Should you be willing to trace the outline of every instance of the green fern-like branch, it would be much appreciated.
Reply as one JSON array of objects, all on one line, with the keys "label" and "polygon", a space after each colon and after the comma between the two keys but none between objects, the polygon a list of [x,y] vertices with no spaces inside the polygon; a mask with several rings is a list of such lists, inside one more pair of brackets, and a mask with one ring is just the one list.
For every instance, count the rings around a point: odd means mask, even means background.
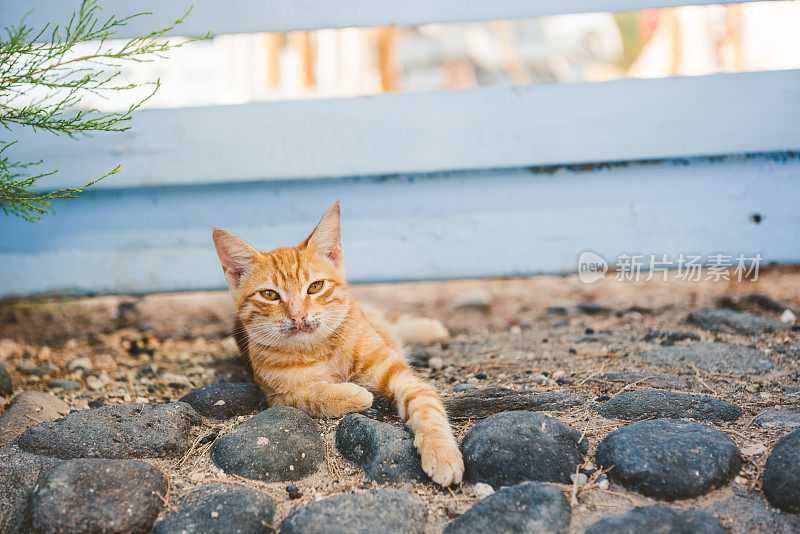
[{"label": "green fern-like branch", "polygon": [[[11,135],[20,128],[30,128],[34,131],[77,138],[99,132],[120,132],[130,129],[133,112],[143,105],[160,87],[159,80],[138,84],[119,84],[120,64],[125,61],[144,62],[164,57],[167,51],[198,39],[174,43],[166,41],[164,37],[183,21],[192,9],[168,27],[120,42],[114,42],[115,34],[132,19],[150,13],[140,13],[121,18],[114,16],[102,18],[96,0],[83,0],[79,9],[65,26],[50,24],[37,30],[29,26],[23,18],[19,25],[3,27],[0,33],[0,125]],[[73,198],[86,188],[119,171],[119,166],[77,188],[64,188],[46,192],[35,191],[40,180],[55,174],[57,170],[41,170],[44,161],[16,161],[6,151],[18,141],[0,139],[0,208],[6,216],[17,216],[29,221],[37,221],[48,212],[51,200]],[[142,98],[137,99],[124,111],[102,112],[95,109],[79,109],[83,98],[91,94],[104,96],[111,91],[128,91],[149,85],[152,89]],[[82,43],[93,43],[90,53],[76,54],[75,48]]]}]

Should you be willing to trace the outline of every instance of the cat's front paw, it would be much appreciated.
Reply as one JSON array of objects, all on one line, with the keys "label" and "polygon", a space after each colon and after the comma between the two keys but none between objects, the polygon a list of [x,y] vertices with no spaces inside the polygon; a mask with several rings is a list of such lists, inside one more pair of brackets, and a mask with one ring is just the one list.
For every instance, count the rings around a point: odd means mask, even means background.
[{"label": "cat's front paw", "polygon": [[420,454],[422,469],[434,482],[444,487],[461,483],[464,471],[464,465],[462,455],[454,439],[450,437],[423,437],[418,442],[417,447]]},{"label": "cat's front paw", "polygon": [[373,400],[373,394],[365,388],[353,383],[337,383],[329,386],[329,397],[323,411],[323,415],[329,417],[342,417],[350,413],[361,412],[372,406]]}]

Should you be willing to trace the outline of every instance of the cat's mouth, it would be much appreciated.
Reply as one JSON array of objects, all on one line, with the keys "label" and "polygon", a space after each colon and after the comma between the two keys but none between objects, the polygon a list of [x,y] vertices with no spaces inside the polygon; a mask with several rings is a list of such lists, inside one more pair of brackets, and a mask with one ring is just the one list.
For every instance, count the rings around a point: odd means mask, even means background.
[{"label": "cat's mouth", "polygon": [[314,327],[292,327],[288,332],[289,337],[295,337],[299,336],[301,337],[304,335],[309,335],[313,333],[315,329]]}]

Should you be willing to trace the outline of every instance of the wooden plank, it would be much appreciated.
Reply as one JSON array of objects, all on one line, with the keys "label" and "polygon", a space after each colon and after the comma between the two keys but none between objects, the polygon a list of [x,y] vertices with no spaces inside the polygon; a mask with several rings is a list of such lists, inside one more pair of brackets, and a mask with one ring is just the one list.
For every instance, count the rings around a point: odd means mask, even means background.
[{"label": "wooden plank", "polygon": [[593,162],[620,161],[790,150],[800,149],[800,70],[645,80],[621,80],[601,83],[545,84],[526,87],[487,87],[468,90],[394,94],[346,99],[275,102],[199,108],[145,110],[136,114],[133,130],[78,141],[26,131],[11,154],[22,161],[46,158],[47,168],[60,168],[60,174],[41,183],[43,187],[78,185],[122,162],[125,171],[95,187],[118,187],[387,174]]},{"label": "wooden plank", "polygon": [[[0,217],[0,296],[56,291],[88,293],[167,291],[224,287],[224,280],[209,236],[211,226],[225,227],[263,249],[300,242],[333,200],[342,201],[345,251],[351,281],[381,281],[503,276],[574,271],[579,253],[590,248],[611,260],[621,253],[666,254],[760,253],[765,261],[800,262],[800,157],[796,155],[753,156],[614,165],[584,169],[480,171],[382,178],[362,178],[132,189],[116,191],[97,190],[70,201],[54,203],[56,214],[36,224]],[[761,225],[750,221],[754,213],[761,214]]]},{"label": "wooden plank", "polygon": [[[408,0],[401,2],[393,0],[227,0],[223,2],[210,0],[181,1],[175,0],[105,0],[101,2],[104,14],[126,16],[141,12],[149,12],[154,14],[136,19],[118,33],[118,37],[130,37],[168,26],[194,3],[192,15],[174,32],[180,35],[201,36],[209,31],[213,34],[271,32],[332,28],[407,25],[450,22],[524,18],[561,14],[606,11],[616,12],[686,5],[702,5],[736,3],[732,0],[574,0],[492,0]],[[28,24],[38,28],[50,21],[66,22],[79,4],[80,0],[3,0],[0,10],[0,26],[17,24],[25,14],[33,10],[27,17]]]}]

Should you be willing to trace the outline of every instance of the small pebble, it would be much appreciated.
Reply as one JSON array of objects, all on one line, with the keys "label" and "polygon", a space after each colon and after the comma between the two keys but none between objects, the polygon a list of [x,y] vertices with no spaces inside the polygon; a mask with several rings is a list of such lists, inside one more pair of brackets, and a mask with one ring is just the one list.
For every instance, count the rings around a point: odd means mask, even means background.
[{"label": "small pebble", "polygon": [[596,484],[600,489],[604,490],[608,490],[610,486],[610,483],[608,478],[604,475],[601,476],[597,478]]},{"label": "small pebble", "polygon": [[793,324],[797,321],[797,317],[791,310],[787,309],[782,313],[779,320],[783,323],[788,324]]},{"label": "small pebble", "polygon": [[572,482],[577,484],[577,486],[583,486],[587,484],[588,482],[588,478],[586,474],[582,473],[578,473],[576,474],[571,474],[569,478],[573,481]]},{"label": "small pebble", "polygon": [[487,376],[485,373],[481,372],[475,374],[475,378],[482,380],[487,378]]},{"label": "small pebble", "polygon": [[208,443],[213,442],[218,436],[218,434],[212,432],[202,437],[200,441],[199,440],[199,445],[204,445]]},{"label": "small pebble", "polygon": [[441,369],[445,366],[444,365],[442,358],[438,357],[432,357],[428,362],[428,364],[431,368],[436,370]]},{"label": "small pebble", "polygon": [[759,443],[745,447],[741,448],[741,454],[745,456],[751,456],[755,455],[760,454],[766,451],[767,449],[765,445]]},{"label": "small pebble", "polygon": [[449,519],[454,519],[460,515],[461,515],[455,508],[449,505],[446,505],[445,510],[446,510],[446,514]]},{"label": "small pebble", "polygon": [[474,491],[476,496],[480,499],[482,499],[494,493],[494,490],[490,484],[479,482],[474,485]]}]

